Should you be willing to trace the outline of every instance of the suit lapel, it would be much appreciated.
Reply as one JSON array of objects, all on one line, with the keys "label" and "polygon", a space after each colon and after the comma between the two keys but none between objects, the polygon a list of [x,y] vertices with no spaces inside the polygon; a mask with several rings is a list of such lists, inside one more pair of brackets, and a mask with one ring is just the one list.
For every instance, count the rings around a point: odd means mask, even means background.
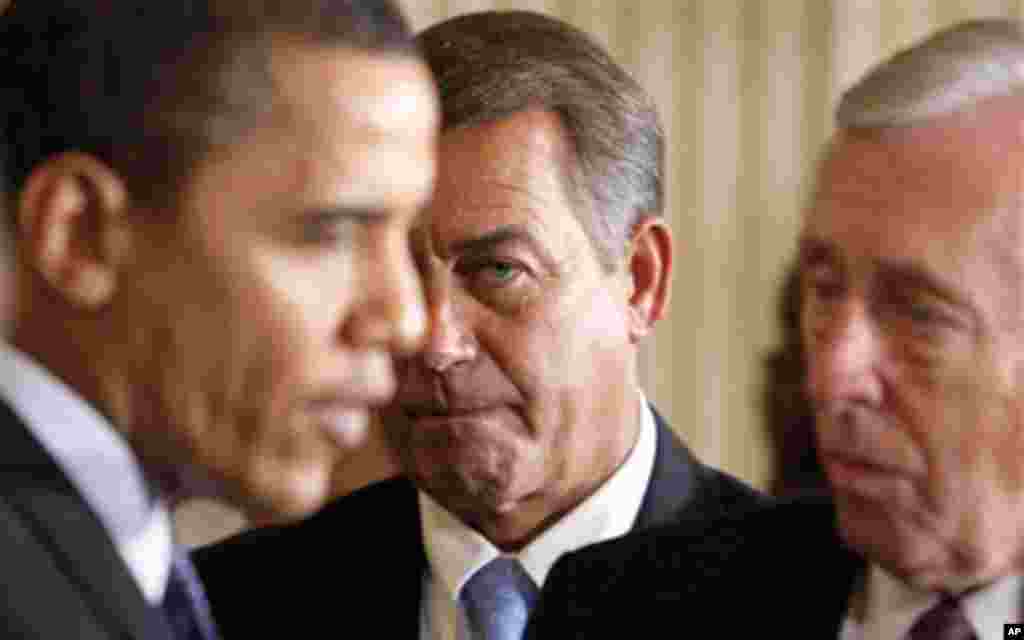
[{"label": "suit lapel", "polygon": [[697,489],[697,461],[654,408],[650,405],[656,424],[656,448],[654,464],[650,481],[635,522],[634,529],[644,529],[676,521],[678,514],[691,502]]},{"label": "suit lapel", "polygon": [[55,565],[77,589],[94,612],[112,628],[119,628],[131,638],[152,639],[169,638],[168,632],[147,602],[99,520],[57,466],[5,404],[0,403],[0,493],[22,517],[41,543],[52,551]]}]

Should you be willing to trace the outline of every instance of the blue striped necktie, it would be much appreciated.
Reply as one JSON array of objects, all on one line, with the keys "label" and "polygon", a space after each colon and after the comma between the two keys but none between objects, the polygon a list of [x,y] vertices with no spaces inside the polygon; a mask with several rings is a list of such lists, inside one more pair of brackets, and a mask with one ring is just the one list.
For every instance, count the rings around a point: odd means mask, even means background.
[{"label": "blue striped necktie", "polygon": [[173,632],[174,640],[220,640],[218,636],[203,589],[193,566],[184,550],[178,550],[175,554],[161,607]]},{"label": "blue striped necktie", "polygon": [[481,640],[521,640],[530,613],[538,596],[538,589],[517,559],[502,556],[495,559],[477,571],[463,587],[461,596],[474,638]]}]

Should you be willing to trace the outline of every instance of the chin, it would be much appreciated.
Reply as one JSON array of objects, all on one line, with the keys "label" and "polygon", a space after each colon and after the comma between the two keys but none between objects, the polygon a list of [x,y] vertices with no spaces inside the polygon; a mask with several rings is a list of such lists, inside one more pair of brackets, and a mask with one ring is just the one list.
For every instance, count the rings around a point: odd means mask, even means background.
[{"label": "chin", "polygon": [[309,516],[323,506],[331,498],[331,470],[330,465],[311,464],[305,465],[278,465],[272,468],[273,473],[243,479],[235,484],[234,490],[229,490],[226,497],[244,511],[251,520],[260,524],[289,522]]},{"label": "chin", "polygon": [[939,590],[960,591],[972,580],[964,574],[962,565],[955,553],[952,541],[943,539],[936,532],[922,526],[910,517],[903,517],[871,502],[855,500],[837,500],[839,532],[846,544],[866,558],[909,585],[922,590]]}]

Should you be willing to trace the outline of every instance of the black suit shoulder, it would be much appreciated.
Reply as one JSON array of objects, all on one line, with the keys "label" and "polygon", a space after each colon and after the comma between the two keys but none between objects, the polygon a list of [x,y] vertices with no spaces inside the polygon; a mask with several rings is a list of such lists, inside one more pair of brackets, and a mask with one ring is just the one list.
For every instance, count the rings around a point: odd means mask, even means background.
[{"label": "black suit shoulder", "polygon": [[[416,489],[407,481],[399,477],[375,483],[332,501],[308,518],[289,524],[252,529],[194,551],[193,558],[198,569],[204,574],[230,569],[236,564],[248,564],[258,555],[264,563],[288,557],[318,556],[324,547],[376,539],[381,542],[393,532],[390,527],[414,524],[419,527],[416,505]],[[381,530],[386,523],[388,530]]]},{"label": "black suit shoulder", "polygon": [[716,519],[729,512],[750,510],[767,502],[769,497],[730,474],[701,463],[658,412],[652,407],[657,429],[657,441],[655,459],[650,480],[633,530],[638,531],[673,524],[681,526],[700,526],[709,520]]},{"label": "black suit shoulder", "polygon": [[79,638],[83,640],[136,639],[165,640],[170,632],[161,616],[156,615],[145,599],[106,528],[55,461],[4,401],[0,401],[0,568],[0,635],[5,638]]},{"label": "black suit shoulder", "polygon": [[225,638],[268,637],[284,633],[283,637],[316,637],[322,628],[337,625],[342,610],[349,625],[357,623],[362,615],[369,621],[379,615],[380,602],[395,602],[395,594],[418,593],[426,560],[420,539],[420,523],[416,490],[405,478],[381,481],[335,500],[310,517],[296,523],[251,530],[193,552],[192,556],[207,592],[213,615]]},{"label": "black suit shoulder", "polygon": [[[5,567],[0,573],[0,626],[4,638],[51,638],[68,637],[69,633],[81,638],[113,638],[119,630],[104,628],[95,612],[67,576],[48,547],[40,541],[32,526],[18,509],[0,497],[0,567]],[[59,610],[59,615],[54,615],[54,610]]]},{"label": "black suit shoulder", "polygon": [[[793,502],[762,502],[759,506],[731,511],[702,524],[668,525],[599,544],[563,556],[550,571],[527,638],[614,638],[630,631],[639,619],[655,628],[684,622],[690,628],[727,628],[729,607],[741,606],[744,620],[760,619],[764,624],[789,624],[777,630],[814,629],[813,633],[786,637],[811,637],[840,620],[858,564],[855,556],[845,549],[834,533],[832,506],[822,498],[801,499]],[[799,612],[816,609],[799,622],[806,628],[793,624],[794,607],[789,600],[793,583],[809,590],[800,596]],[[772,616],[784,616],[773,622]]]}]

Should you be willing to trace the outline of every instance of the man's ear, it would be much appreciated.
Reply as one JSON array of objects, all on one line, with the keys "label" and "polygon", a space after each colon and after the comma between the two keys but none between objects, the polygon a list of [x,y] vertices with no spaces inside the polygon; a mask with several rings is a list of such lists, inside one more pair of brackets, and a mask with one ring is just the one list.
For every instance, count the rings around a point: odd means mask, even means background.
[{"label": "man's ear", "polygon": [[110,300],[115,292],[118,268],[128,249],[130,237],[127,222],[128,196],[122,179],[104,163],[89,155],[70,152],[54,156],[35,168],[27,179],[18,203],[17,236],[26,260],[68,303],[88,309],[98,309]]},{"label": "man's ear", "polygon": [[630,297],[630,337],[633,342],[638,342],[650,332],[654,325],[665,313],[670,297],[670,287],[673,258],[672,239],[670,230],[662,218],[645,218],[634,228],[630,244],[631,250],[628,264],[632,285]]}]

